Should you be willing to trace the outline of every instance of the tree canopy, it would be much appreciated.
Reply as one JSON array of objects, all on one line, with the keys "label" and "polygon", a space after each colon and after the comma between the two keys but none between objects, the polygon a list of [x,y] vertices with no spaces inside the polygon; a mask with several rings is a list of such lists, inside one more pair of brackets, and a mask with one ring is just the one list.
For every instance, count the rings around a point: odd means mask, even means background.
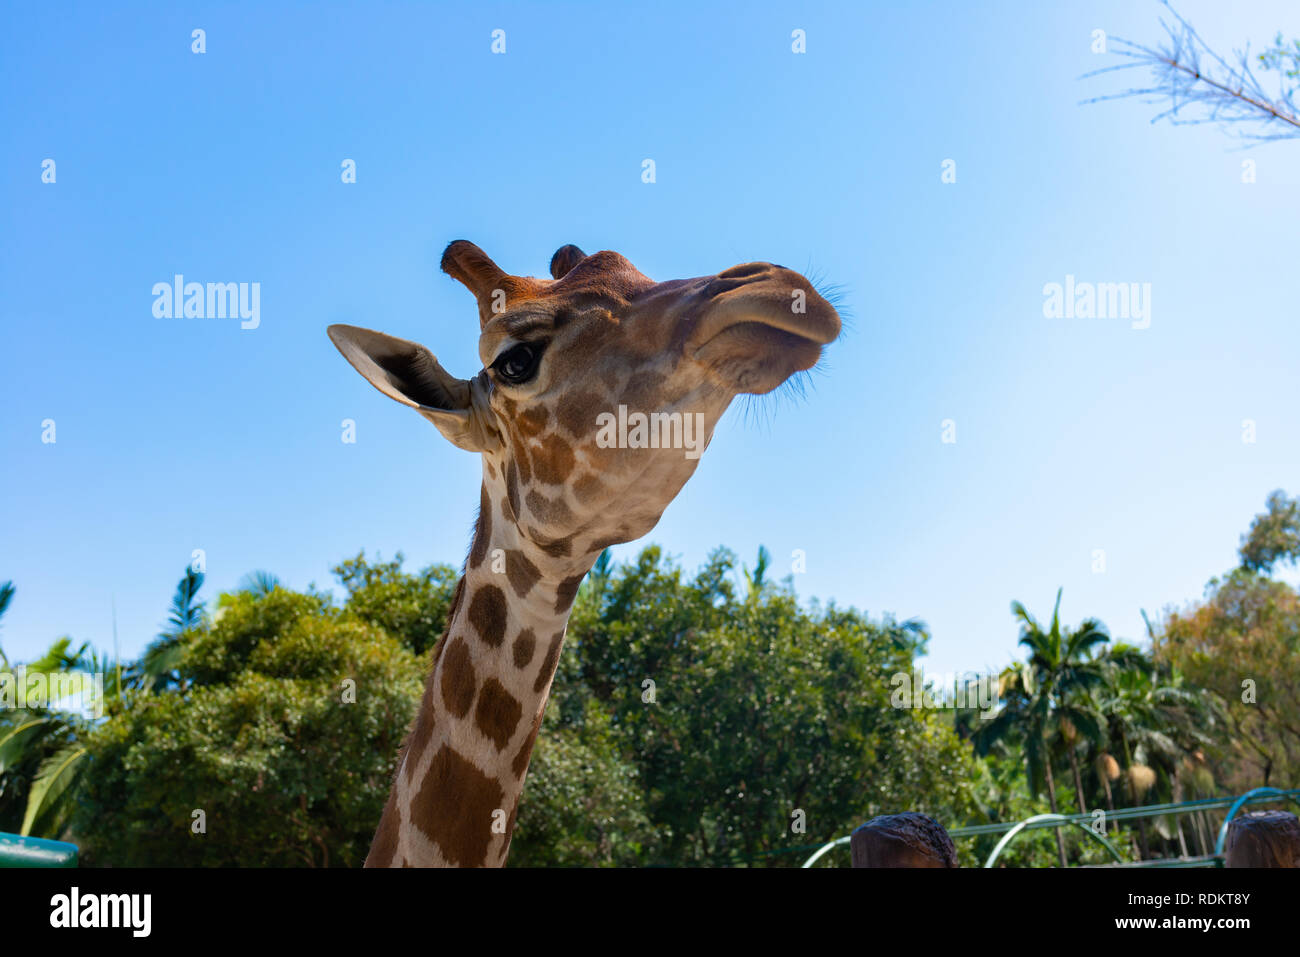
[{"label": "tree canopy", "polygon": [[[510,857],[514,866],[795,866],[820,845],[878,814],[920,810],[949,827],[1021,819],[1046,810],[1089,813],[1300,782],[1300,594],[1268,571],[1300,556],[1300,506],[1279,490],[1241,541],[1242,566],[1210,582],[1204,600],[1150,623],[1150,650],[1112,638],[1095,618],[1064,624],[1059,591],[1050,620],[1039,621],[1018,601],[1010,607],[1025,659],[977,680],[995,706],[976,706],[936,687],[931,700],[899,700],[897,688],[918,673],[930,637],[924,624],[798,599],[791,578],[775,581],[766,549],[749,568],[722,547],[690,575],[653,544],[622,565],[602,554],[579,590],[520,809]],[[0,829],[76,840],[89,865],[357,866],[364,860],[453,597],[457,572],[447,564],[406,571],[401,554],[386,562],[360,553],[336,565],[339,593],[290,590],[268,572],[252,573],[232,592],[205,598],[202,574],[187,568],[173,592],[165,626],[137,661],[110,661],[65,636],[27,669],[54,674],[86,670],[109,676],[97,716],[39,702],[0,710]],[[1208,854],[1214,825],[1203,814],[1106,826],[1133,856]],[[1001,857],[1006,865],[1100,863],[1102,851],[1076,834],[1034,832]],[[998,837],[987,835],[957,842],[962,864],[978,864]],[[0,584],[0,617],[19,593]]]}]

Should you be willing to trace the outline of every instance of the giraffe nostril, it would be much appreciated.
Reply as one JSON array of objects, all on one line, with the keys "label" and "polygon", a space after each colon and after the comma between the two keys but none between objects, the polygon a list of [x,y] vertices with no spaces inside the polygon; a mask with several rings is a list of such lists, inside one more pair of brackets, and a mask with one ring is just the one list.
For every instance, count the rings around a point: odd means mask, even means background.
[{"label": "giraffe nostril", "polygon": [[749,276],[741,277],[718,275],[703,288],[702,293],[706,299],[711,299],[725,293],[751,284],[752,280]]},{"label": "giraffe nostril", "polygon": [[754,262],[735,266],[719,273],[716,278],[723,279],[738,279],[756,276],[774,268],[772,264],[763,262]]}]

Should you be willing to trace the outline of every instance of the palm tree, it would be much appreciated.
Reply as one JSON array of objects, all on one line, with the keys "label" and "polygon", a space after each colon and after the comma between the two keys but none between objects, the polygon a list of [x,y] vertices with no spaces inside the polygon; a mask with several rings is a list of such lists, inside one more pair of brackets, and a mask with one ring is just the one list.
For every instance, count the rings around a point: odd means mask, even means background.
[{"label": "palm tree", "polygon": [[766,573],[770,565],[771,559],[770,553],[765,546],[759,545],[755,567],[752,573],[746,568],[742,567],[742,573],[747,585],[747,598],[752,601],[761,595],[767,583]]},{"label": "palm tree", "polygon": [[146,649],[141,661],[141,686],[146,691],[156,688],[160,690],[181,682],[177,671],[183,654],[183,640],[185,633],[203,623],[206,604],[197,600],[197,594],[204,581],[204,573],[187,566],[185,574],[178,584],[172,599],[167,626]]},{"label": "palm tree", "polygon": [[251,594],[255,597],[260,598],[265,597],[273,592],[276,588],[281,587],[281,583],[277,576],[267,570],[256,570],[246,574],[240,581],[238,590]]},{"label": "palm tree", "polygon": [[[0,829],[27,832],[24,826],[24,814],[32,788],[47,770],[49,759],[63,750],[73,738],[72,725],[63,713],[26,701],[24,694],[23,707],[0,709]],[[10,680],[25,682],[27,673],[48,675],[74,669],[86,654],[86,646],[70,652],[71,639],[64,637],[55,642],[45,654],[18,671]],[[0,587],[0,617],[10,607],[15,591],[12,582],[7,580]],[[5,672],[12,670],[7,656],[0,650]]]},{"label": "palm tree", "polygon": [[[15,590],[12,581],[5,581],[0,587],[0,618],[2,618],[10,603]],[[9,668],[9,661],[0,647],[0,662],[3,666],[7,672]]]},{"label": "palm tree", "polygon": [[[49,701],[19,709],[0,710],[0,829],[57,838],[66,830],[79,788],[89,767],[84,740],[98,719]],[[175,681],[174,670],[180,659],[182,634],[203,622],[204,605],[195,598],[204,576],[188,568],[173,598],[168,627],[146,651],[141,667],[126,668],[99,656],[87,642],[74,649],[70,637],[59,638],[40,659],[28,663],[25,673],[51,675],[74,672],[104,676],[104,703],[123,707],[123,683],[146,691],[157,682]],[[0,615],[8,605],[14,592],[11,584],[0,585]]]},{"label": "palm tree", "polygon": [[[1153,789],[1164,800],[1182,792],[1179,769],[1185,760],[1214,743],[1209,733],[1222,718],[1214,697],[1186,685],[1180,672],[1160,668],[1137,648],[1120,644],[1098,659],[1106,680],[1096,696],[1097,705],[1106,718],[1109,739],[1118,744],[1124,778],[1133,804],[1138,806]],[[1143,856],[1150,855],[1149,837],[1143,819],[1138,819]],[[1181,850],[1186,848],[1180,824],[1175,829]]]},{"label": "palm tree", "polygon": [[[1083,789],[1075,749],[1079,741],[1099,739],[1103,732],[1100,718],[1085,694],[1103,682],[1103,672],[1092,656],[1093,648],[1109,641],[1109,635],[1099,620],[1087,619],[1074,629],[1062,629],[1059,616],[1061,593],[1059,589],[1050,625],[1046,630],[1018,601],[1012,602],[1011,611],[1021,624],[1019,643],[1029,648],[1029,659],[1005,670],[1000,679],[999,693],[1004,705],[997,715],[975,732],[974,742],[979,753],[986,756],[995,743],[1011,737],[1023,744],[1029,787],[1033,798],[1045,787],[1052,813],[1059,813],[1053,764],[1053,744],[1064,743],[1077,788]],[[1067,866],[1063,836],[1057,827],[1055,835],[1060,866]]]},{"label": "palm tree", "polygon": [[[59,837],[71,811],[71,796],[85,767],[85,751],[79,742],[92,721],[77,711],[53,707],[55,702],[24,702],[24,707],[8,711],[0,722],[0,826],[23,833]],[[22,682],[28,674],[50,676],[75,672],[98,673],[101,665],[86,643],[73,650],[70,638],[64,637],[53,643],[46,653],[20,671]]]},{"label": "palm tree", "polygon": [[1084,787],[1079,758],[1080,749],[1087,751],[1094,749],[1104,738],[1104,719],[1091,705],[1088,697],[1083,697],[1075,704],[1068,706],[1076,711],[1087,713],[1087,721],[1081,723],[1064,714],[1059,722],[1058,737],[1071,768],[1078,809],[1081,814],[1089,813],[1087,794]]}]

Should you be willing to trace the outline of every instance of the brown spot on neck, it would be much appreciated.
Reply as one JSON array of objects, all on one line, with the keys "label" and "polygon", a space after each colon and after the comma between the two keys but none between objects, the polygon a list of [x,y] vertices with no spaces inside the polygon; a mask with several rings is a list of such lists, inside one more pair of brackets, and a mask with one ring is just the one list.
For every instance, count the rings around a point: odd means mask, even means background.
[{"label": "brown spot on neck", "polygon": [[571,554],[574,535],[559,539],[547,541],[534,529],[529,528],[529,538],[550,557],[567,557]]},{"label": "brown spot on neck", "polygon": [[599,394],[587,391],[578,391],[565,394],[558,403],[556,417],[559,424],[575,437],[583,437],[593,434],[597,427],[597,418],[602,411],[607,411],[610,401]]},{"label": "brown spot on neck", "polygon": [[525,498],[531,513],[542,522],[567,525],[573,523],[573,515],[565,501],[563,489],[553,500],[539,493],[536,489],[530,489]]},{"label": "brown spot on neck", "polygon": [[526,437],[531,438],[538,436],[545,428],[549,420],[549,411],[543,406],[538,405],[532,407],[521,413],[517,421],[520,433]]},{"label": "brown spot on neck", "polygon": [[[433,689],[433,675],[426,680],[425,687],[415,720],[415,724],[409,736],[407,746],[399,756],[398,763],[399,770],[405,765],[408,782],[433,736],[434,718]],[[445,638],[438,645],[439,653],[447,642]],[[436,671],[438,655],[434,656]]]},{"label": "brown spot on neck", "polygon": [[548,646],[547,652],[536,680],[533,687],[534,692],[540,694],[550,683],[557,667],[565,632],[562,630],[553,636]]},{"label": "brown spot on neck", "polygon": [[462,637],[457,637],[452,640],[447,652],[438,670],[443,701],[449,712],[459,718],[465,717],[471,708],[476,690],[476,677],[468,645]]},{"label": "brown spot on neck", "polygon": [[524,629],[516,638],[512,647],[513,660],[516,667],[522,670],[530,663],[534,655],[536,644],[536,638],[534,632],[530,629]]},{"label": "brown spot on neck", "polygon": [[499,647],[503,643],[507,622],[507,608],[504,593],[495,585],[488,584],[479,587],[471,599],[468,614],[469,620],[484,643],[493,648]]},{"label": "brown spot on neck", "polygon": [[411,819],[440,850],[449,863],[460,866],[483,866],[486,862],[492,835],[493,812],[502,808],[504,793],[499,783],[481,772],[471,763],[444,744],[434,755],[429,769],[411,803]]},{"label": "brown spot on neck", "polygon": [[556,588],[556,601],[554,609],[557,614],[563,614],[569,610],[575,599],[578,589],[586,575],[586,571],[563,580]]},{"label": "brown spot on neck", "polygon": [[522,552],[515,548],[506,552],[506,574],[516,594],[521,598],[525,597],[535,584],[540,580],[542,573]]},{"label": "brown spot on neck", "polygon": [[584,474],[574,482],[572,488],[575,498],[580,502],[590,502],[598,495],[604,491],[604,484],[596,474]]},{"label": "brown spot on neck", "polygon": [[530,731],[513,760],[511,767],[513,773],[516,778],[522,778],[528,767],[532,751],[543,720],[544,709],[538,711],[535,717]]},{"label": "brown spot on neck", "polygon": [[478,703],[475,713],[475,723],[481,732],[492,741],[499,751],[504,750],[513,736],[522,715],[522,705],[495,677],[486,679],[478,698]]},{"label": "brown spot on neck", "polygon": [[572,472],[575,462],[575,458],[572,448],[558,434],[550,434],[543,439],[541,448],[536,453],[533,464],[539,481],[555,485],[562,484]]}]

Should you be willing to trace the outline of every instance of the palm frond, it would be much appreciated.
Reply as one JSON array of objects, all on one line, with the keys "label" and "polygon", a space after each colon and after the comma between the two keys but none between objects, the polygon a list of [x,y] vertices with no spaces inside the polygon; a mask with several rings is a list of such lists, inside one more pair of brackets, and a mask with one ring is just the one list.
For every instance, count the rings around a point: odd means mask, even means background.
[{"label": "palm frond", "polygon": [[191,566],[187,566],[185,575],[179,582],[171,603],[171,609],[168,619],[169,629],[162,634],[167,637],[178,635],[200,623],[205,609],[204,603],[197,601],[197,594],[204,581],[204,573],[197,571]]},{"label": "palm frond", "polygon": [[44,761],[30,788],[21,832],[22,836],[45,836],[55,838],[60,836],[71,809],[71,802],[64,799],[75,792],[74,787],[86,767],[86,748],[74,742],[57,751]]},{"label": "palm frond", "polygon": [[279,579],[271,572],[263,570],[256,570],[245,575],[240,581],[238,590],[249,593],[259,598],[268,595],[281,585]]},{"label": "palm frond", "polygon": [[53,719],[47,716],[29,717],[12,727],[0,729],[0,775],[4,774],[7,769],[20,763],[27,753],[27,748],[35,739],[41,737],[35,732],[49,727]]},{"label": "palm frond", "polygon": [[[0,618],[2,618],[10,603],[15,590],[12,581],[5,581],[0,587]],[[0,662],[2,662],[5,669],[9,670],[9,661],[1,648],[0,651]]]}]

